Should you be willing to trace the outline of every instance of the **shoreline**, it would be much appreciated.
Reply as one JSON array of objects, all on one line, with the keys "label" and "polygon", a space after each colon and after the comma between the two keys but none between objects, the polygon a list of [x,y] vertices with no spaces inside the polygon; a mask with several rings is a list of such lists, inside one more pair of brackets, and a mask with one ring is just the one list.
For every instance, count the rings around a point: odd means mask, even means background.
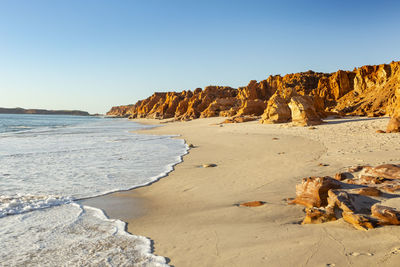
[{"label": "shoreline", "polygon": [[[156,183],[128,191],[123,198],[116,193],[110,195],[124,202],[132,198],[141,199],[146,207],[144,212],[136,216],[131,211],[121,207],[115,213],[116,219],[125,216],[129,233],[150,237],[154,244],[154,253],[171,260],[170,264],[174,266],[189,266],[194,263],[198,266],[276,266],[311,265],[324,266],[331,263],[337,266],[376,264],[391,266],[400,258],[390,254],[396,242],[393,238],[394,233],[400,233],[395,227],[378,228],[367,233],[360,233],[340,220],[326,224],[301,226],[297,223],[304,217],[301,206],[288,206],[284,198],[295,196],[295,186],[302,177],[331,174],[351,165],[367,163],[374,164],[400,162],[399,153],[393,145],[400,139],[396,136],[376,134],[374,129],[385,125],[387,119],[348,118],[317,126],[315,130],[287,125],[260,125],[255,122],[235,124],[216,125],[224,118],[213,118],[182,122],[165,123],[164,126],[138,131],[145,134],[177,135],[188,142],[197,146],[184,156],[183,162],[176,165],[174,171]],[[237,207],[233,204],[253,200],[265,201],[266,205],[256,208]],[[216,168],[198,168],[205,163],[216,163]],[[147,120],[133,120],[145,124],[153,124],[160,121]],[[355,252],[362,253],[360,257],[348,256]],[[316,166],[321,162],[328,163],[327,167]]]}]

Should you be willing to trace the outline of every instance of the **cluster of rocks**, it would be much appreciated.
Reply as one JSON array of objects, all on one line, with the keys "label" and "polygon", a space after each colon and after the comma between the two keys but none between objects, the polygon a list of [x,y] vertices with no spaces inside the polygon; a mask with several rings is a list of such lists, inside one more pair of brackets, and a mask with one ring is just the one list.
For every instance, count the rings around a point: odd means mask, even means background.
[{"label": "cluster of rocks", "polygon": [[381,204],[386,200],[399,197],[398,193],[400,189],[400,165],[385,164],[376,167],[362,166],[351,168],[346,172],[337,174],[333,177],[312,177],[304,178],[301,184],[296,185],[296,198],[289,204],[299,204],[305,206],[306,215],[302,223],[307,224],[323,223],[336,220],[341,218],[358,229],[365,230],[385,225],[400,225],[400,212],[393,208]]},{"label": "cluster of rocks", "polygon": [[[261,116],[261,123],[278,123],[291,121],[299,125],[310,125],[322,123],[320,119],[330,114],[348,115],[377,116],[390,115],[396,118],[400,117],[400,62],[391,62],[393,63],[371,66],[365,66],[349,71],[339,71],[329,74],[310,71],[282,76],[276,75],[259,82],[253,80],[246,86],[237,89],[223,86],[209,86],[203,89],[198,88],[193,91],[155,93],[148,98],[131,105],[113,107],[106,115],[112,116],[135,118],[145,118],[185,120],[221,116],[232,118],[226,122],[239,122],[257,119]],[[393,122],[397,124],[397,131],[400,118]]]}]

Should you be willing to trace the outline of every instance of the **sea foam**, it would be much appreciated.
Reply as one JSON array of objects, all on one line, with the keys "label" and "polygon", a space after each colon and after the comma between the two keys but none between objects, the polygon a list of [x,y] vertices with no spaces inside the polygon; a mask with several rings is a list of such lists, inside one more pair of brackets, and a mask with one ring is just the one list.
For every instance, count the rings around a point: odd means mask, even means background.
[{"label": "sea foam", "polygon": [[168,136],[141,135],[130,132],[146,127],[126,120],[103,120],[66,127],[41,127],[34,130],[0,133],[0,256],[4,265],[38,266],[102,266],[162,266],[166,264],[165,258],[151,254],[150,240],[144,237],[131,235],[125,231],[125,222],[106,218],[101,210],[77,204],[74,200],[96,196],[115,191],[128,189],[148,184],[166,175],[188,150],[183,140],[172,138]]}]

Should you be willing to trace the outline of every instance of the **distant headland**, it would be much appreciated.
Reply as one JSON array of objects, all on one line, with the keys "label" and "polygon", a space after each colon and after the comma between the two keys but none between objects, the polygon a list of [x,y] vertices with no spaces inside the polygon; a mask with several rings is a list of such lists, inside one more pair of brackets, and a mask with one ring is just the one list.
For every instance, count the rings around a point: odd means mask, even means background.
[{"label": "distant headland", "polygon": [[77,110],[53,110],[37,109],[33,109],[13,108],[0,108],[0,114],[31,114],[52,115],[69,115],[86,116],[90,116],[89,112]]}]

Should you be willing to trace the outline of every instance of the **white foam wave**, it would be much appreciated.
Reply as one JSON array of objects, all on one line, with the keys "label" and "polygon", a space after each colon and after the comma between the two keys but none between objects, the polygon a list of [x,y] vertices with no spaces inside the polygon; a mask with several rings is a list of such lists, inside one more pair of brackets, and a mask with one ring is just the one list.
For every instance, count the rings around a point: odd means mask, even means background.
[{"label": "white foam wave", "polygon": [[43,128],[23,132],[0,134],[0,186],[1,190],[0,203],[0,252],[1,264],[16,266],[166,266],[165,259],[151,254],[151,245],[149,239],[128,234],[125,230],[125,223],[118,220],[107,219],[101,211],[93,208],[80,206],[72,200],[90,197],[121,190],[125,190],[149,184],[163,177],[173,169],[174,165],[182,161],[182,156],[187,153],[188,149],[183,140],[173,139],[169,136],[139,135],[130,132],[142,127],[132,122],[120,120],[103,120],[91,124],[53,129]]},{"label": "white foam wave", "polygon": [[5,266],[155,266],[168,266],[164,257],[157,256],[152,254],[150,240],[144,237],[132,235],[125,231],[125,223],[119,220],[108,219],[101,210],[72,203],[39,211],[5,217],[0,220],[0,256]]},{"label": "white foam wave", "polygon": [[0,195],[0,218],[10,215],[18,214],[34,210],[46,208],[50,207],[64,204],[69,203],[73,200],[71,197],[58,196],[54,195],[32,195],[30,194],[26,195],[22,195],[18,194],[14,196],[10,196]]}]

